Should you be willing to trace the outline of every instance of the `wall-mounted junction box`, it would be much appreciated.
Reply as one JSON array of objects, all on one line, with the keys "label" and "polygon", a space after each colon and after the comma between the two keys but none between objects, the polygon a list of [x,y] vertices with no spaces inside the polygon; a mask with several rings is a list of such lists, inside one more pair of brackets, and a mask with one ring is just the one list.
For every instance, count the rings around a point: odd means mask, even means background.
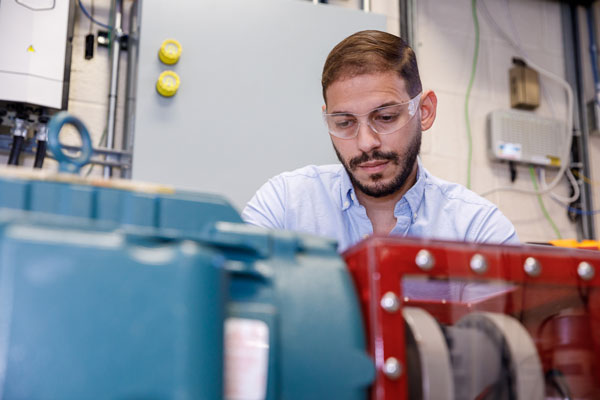
[{"label": "wall-mounted junction box", "polygon": [[531,110],[536,109],[540,103],[540,91],[539,76],[536,70],[529,67],[521,60],[515,58],[513,61],[515,65],[509,70],[510,96],[512,108]]},{"label": "wall-mounted junction box", "polygon": [[502,160],[547,166],[560,167],[564,155],[566,151],[564,147],[566,142],[566,127],[562,121],[538,116],[530,112],[514,110],[498,110],[488,114],[488,151],[491,158],[497,160]]}]

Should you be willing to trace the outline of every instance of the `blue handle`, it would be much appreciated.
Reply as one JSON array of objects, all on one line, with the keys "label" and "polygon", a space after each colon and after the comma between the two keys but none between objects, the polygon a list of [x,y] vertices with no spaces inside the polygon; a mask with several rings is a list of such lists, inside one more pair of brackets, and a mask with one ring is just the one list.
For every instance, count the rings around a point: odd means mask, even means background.
[{"label": "blue handle", "polygon": [[[69,114],[65,111],[62,111],[52,117],[48,125],[48,145],[55,158],[59,163],[59,172],[75,173],[79,173],[81,167],[88,163],[93,153],[93,149],[90,136],[84,124],[77,118]],[[71,124],[76,128],[80,135],[82,143],[81,150],[81,154],[77,158],[66,155],[62,150],[62,146],[59,140],[59,135],[60,131],[65,124]]]}]

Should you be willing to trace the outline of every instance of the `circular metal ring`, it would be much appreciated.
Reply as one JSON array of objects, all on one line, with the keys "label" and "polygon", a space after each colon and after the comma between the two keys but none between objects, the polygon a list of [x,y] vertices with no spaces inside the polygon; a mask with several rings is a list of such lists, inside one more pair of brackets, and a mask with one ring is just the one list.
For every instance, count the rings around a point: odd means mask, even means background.
[{"label": "circular metal ring", "polygon": [[[93,153],[93,149],[91,139],[88,131],[82,121],[66,112],[62,111],[52,117],[48,125],[48,146],[56,159],[59,163],[59,172],[78,173],[82,166],[88,163]],[[77,157],[71,157],[64,153],[59,138],[59,133],[65,124],[70,124],[74,126],[78,132],[82,141],[81,154]]]}]

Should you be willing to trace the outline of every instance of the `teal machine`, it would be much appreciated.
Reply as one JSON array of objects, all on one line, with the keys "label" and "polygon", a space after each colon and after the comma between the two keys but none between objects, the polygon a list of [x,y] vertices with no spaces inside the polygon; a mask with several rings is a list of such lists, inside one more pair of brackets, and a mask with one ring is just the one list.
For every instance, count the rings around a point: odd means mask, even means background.
[{"label": "teal machine", "polygon": [[[79,121],[63,113],[51,120],[49,144],[63,174],[46,174],[7,170],[0,178],[0,398],[9,399],[365,399],[374,375],[374,366],[366,353],[362,319],[352,282],[332,242],[285,232],[269,231],[243,224],[237,212],[219,196],[174,192],[159,186],[148,186],[122,181],[86,180],[74,175],[92,153],[88,133]],[[76,160],[61,152],[57,135],[64,124],[74,124],[82,134],[83,150]]]}]

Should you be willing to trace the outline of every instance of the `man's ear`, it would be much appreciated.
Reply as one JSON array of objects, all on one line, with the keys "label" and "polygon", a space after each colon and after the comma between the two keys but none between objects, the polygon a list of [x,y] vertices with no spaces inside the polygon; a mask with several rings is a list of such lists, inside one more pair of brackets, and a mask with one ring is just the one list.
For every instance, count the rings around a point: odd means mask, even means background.
[{"label": "man's ear", "polygon": [[429,90],[425,91],[421,98],[420,107],[421,129],[424,131],[429,129],[433,124],[435,120],[436,115],[437,103],[437,97],[433,91]]},{"label": "man's ear", "polygon": [[322,107],[322,111],[325,112],[326,110],[326,105],[323,105]]}]

